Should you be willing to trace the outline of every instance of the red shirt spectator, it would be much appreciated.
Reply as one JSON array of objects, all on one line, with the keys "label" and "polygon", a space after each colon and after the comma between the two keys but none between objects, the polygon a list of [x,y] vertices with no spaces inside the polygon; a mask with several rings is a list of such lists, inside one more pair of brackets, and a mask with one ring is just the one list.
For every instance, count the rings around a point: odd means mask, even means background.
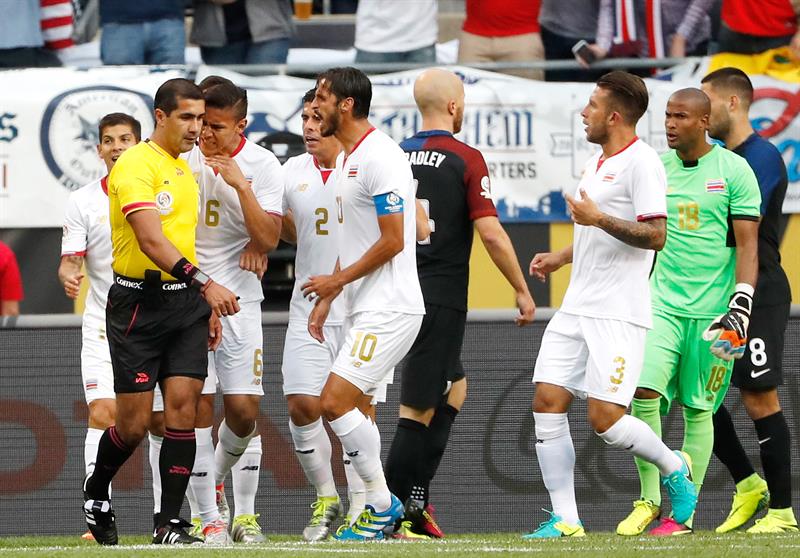
[{"label": "red shirt spectator", "polygon": [[508,0],[497,2],[488,2],[484,0],[466,0],[466,19],[462,29],[475,35],[494,37],[503,36],[520,35],[530,33],[538,33],[540,29],[538,21],[541,0]]},{"label": "red shirt spectator", "polygon": [[775,37],[793,35],[797,30],[797,15],[789,0],[760,0],[756,2],[749,0],[726,0],[722,5],[722,19],[730,29],[743,34],[767,37]]},{"label": "red shirt spectator", "polygon": [[16,258],[12,250],[4,243],[0,241],[0,316],[13,315],[19,315],[19,303],[23,298],[23,292],[21,278]]}]

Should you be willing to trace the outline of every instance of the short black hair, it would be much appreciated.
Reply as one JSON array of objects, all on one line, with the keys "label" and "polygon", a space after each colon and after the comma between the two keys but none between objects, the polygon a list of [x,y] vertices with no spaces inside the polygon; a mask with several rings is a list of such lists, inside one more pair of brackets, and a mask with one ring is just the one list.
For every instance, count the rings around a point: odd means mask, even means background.
[{"label": "short black hair", "polygon": [[640,77],[624,71],[616,70],[605,74],[596,82],[597,86],[607,91],[611,101],[611,105],[615,111],[620,113],[626,123],[635,125],[648,109],[649,97],[646,85]]},{"label": "short black hair", "polygon": [[124,113],[117,112],[115,113],[110,113],[101,118],[98,125],[98,142],[102,141],[103,132],[105,128],[121,125],[126,125],[130,127],[137,142],[141,141],[141,125],[139,121],[133,117]]},{"label": "short black hair", "polygon": [[327,84],[332,94],[338,99],[354,98],[353,110],[353,117],[358,118],[365,118],[369,115],[369,111],[372,95],[371,81],[362,71],[352,67],[338,67],[326,70],[317,76],[317,86],[324,80]]},{"label": "short black hair", "polygon": [[731,67],[725,67],[714,71],[705,76],[701,81],[702,84],[708,83],[715,88],[719,88],[736,95],[749,107],[753,100],[754,91],[752,83],[750,79],[745,72],[737,68]]},{"label": "short black hair", "polygon": [[203,94],[207,108],[224,109],[233,109],[238,121],[246,117],[248,109],[247,91],[243,88],[237,86],[231,82],[228,81],[219,83],[204,90]]},{"label": "short black hair", "polygon": [[233,85],[233,82],[227,78],[221,76],[215,75],[210,75],[205,77],[202,81],[198,83],[198,87],[204,92],[208,89],[217,85],[224,84],[229,84]]},{"label": "short black hair", "polygon": [[165,81],[157,90],[154,100],[154,109],[159,109],[168,115],[177,108],[179,100],[183,99],[198,100],[203,100],[203,95],[201,89],[193,82],[187,79],[181,78],[176,78]]},{"label": "short black hair", "polygon": [[316,88],[312,88],[305,93],[302,99],[302,104],[310,103],[313,102],[316,92]]}]

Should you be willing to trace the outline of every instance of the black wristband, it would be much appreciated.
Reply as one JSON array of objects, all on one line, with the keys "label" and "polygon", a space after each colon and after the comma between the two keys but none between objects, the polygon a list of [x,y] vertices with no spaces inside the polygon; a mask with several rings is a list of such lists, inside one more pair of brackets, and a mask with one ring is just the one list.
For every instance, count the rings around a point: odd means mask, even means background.
[{"label": "black wristband", "polygon": [[171,271],[171,275],[180,281],[192,286],[200,288],[201,290],[212,280],[204,273],[185,258],[181,258],[175,265]]}]

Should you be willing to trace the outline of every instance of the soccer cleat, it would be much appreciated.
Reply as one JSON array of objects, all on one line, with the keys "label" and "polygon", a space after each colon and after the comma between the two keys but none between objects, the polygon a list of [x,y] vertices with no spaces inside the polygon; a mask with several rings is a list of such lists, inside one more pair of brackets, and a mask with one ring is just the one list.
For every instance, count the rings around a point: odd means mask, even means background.
[{"label": "soccer cleat", "polygon": [[420,507],[414,499],[410,498],[405,502],[405,510],[404,517],[410,525],[409,529],[418,534],[422,534],[432,538],[443,538],[444,534],[438,525],[432,514],[434,509],[429,503],[424,509]]},{"label": "soccer cleat", "polygon": [[318,497],[316,501],[311,505],[313,511],[309,522],[303,531],[303,537],[306,542],[316,542],[326,540],[331,532],[331,525],[339,515],[340,511],[340,500],[338,496],[330,497]]},{"label": "soccer cleat", "polygon": [[191,536],[198,538],[203,539],[203,528],[201,519],[198,517],[194,517],[191,519],[192,527],[188,533]]},{"label": "soccer cleat", "polygon": [[91,532],[92,531],[88,531],[81,535],[81,539],[87,541],[95,541],[95,539]]},{"label": "soccer cleat", "polygon": [[228,546],[233,542],[227,528],[227,524],[220,518],[204,526],[202,530],[204,544],[211,546]]},{"label": "soccer cleat", "polygon": [[756,520],[755,524],[746,531],[749,534],[770,534],[790,532],[798,532],[798,525],[791,508],[778,510],[770,509],[763,518]]},{"label": "soccer cleat", "polygon": [[616,534],[624,536],[637,536],[642,534],[653,520],[657,519],[660,515],[660,507],[656,505],[650,500],[641,499],[633,502],[633,511],[623,520],[617,525]]},{"label": "soccer cleat", "polygon": [[422,525],[422,529],[424,533],[434,538],[444,538],[444,534],[434,516],[435,509],[432,504],[427,504],[423,510],[423,516],[424,522]]},{"label": "soccer cleat", "polygon": [[391,536],[391,538],[413,541],[420,540],[433,540],[433,537],[425,534],[422,534],[412,531],[412,521],[405,520],[407,521],[402,521],[400,526]]},{"label": "soccer cleat", "polygon": [[741,493],[735,491],[734,495],[731,510],[725,521],[714,530],[718,533],[726,533],[738,529],[748,522],[756,513],[768,507],[769,503],[769,493],[766,482],[762,479],[759,479],[761,482],[757,488]]},{"label": "soccer cleat", "polygon": [[649,535],[656,536],[671,536],[692,534],[693,530],[684,524],[676,522],[673,518],[666,518],[656,527],[649,531]]},{"label": "soccer cleat", "polygon": [[83,511],[88,528],[95,541],[101,545],[118,545],[118,535],[115,520],[115,515],[110,500],[98,500],[90,499],[86,492],[86,487],[89,477],[91,476],[87,475],[84,481],[83,488],[83,496],[84,500]]},{"label": "soccer cleat", "polygon": [[230,522],[230,509],[228,505],[226,497],[225,492],[224,484],[220,483],[222,484],[216,485],[216,502],[219,514],[222,519],[227,526]]},{"label": "soccer cleat", "polygon": [[152,544],[165,545],[187,545],[204,544],[200,538],[190,536],[184,529],[191,528],[192,524],[181,518],[175,518],[170,520],[166,525],[156,529],[153,536]]},{"label": "soccer cleat", "polygon": [[691,479],[691,459],[689,455],[684,452],[675,449],[674,452],[681,460],[681,467],[676,471],[667,476],[661,476],[661,482],[665,487],[670,497],[672,508],[672,515],[675,521],[680,524],[684,523],[689,520],[695,510],[697,502],[697,491]]},{"label": "soccer cleat", "polygon": [[562,521],[561,517],[556,515],[552,512],[542,509],[551,515],[550,519],[539,524],[538,528],[533,532],[522,536],[522,538],[527,540],[566,537],[584,537],[586,534],[581,522],[573,525]]},{"label": "soccer cleat", "polygon": [[238,516],[234,517],[231,530],[234,542],[238,542],[246,544],[254,544],[263,543],[266,539],[262,532],[261,528],[258,522],[259,514],[243,514]]},{"label": "soccer cleat", "polygon": [[383,530],[393,530],[396,523],[403,515],[404,509],[402,503],[392,493],[391,498],[391,504],[387,510],[380,512],[376,512],[373,506],[368,504],[355,523],[336,535],[336,540],[351,541],[384,540],[386,534]]},{"label": "soccer cleat", "polygon": [[343,520],[342,524],[338,527],[335,533],[334,538],[338,538],[341,533],[346,529],[350,527],[353,523],[352,519],[350,515],[346,515]]}]

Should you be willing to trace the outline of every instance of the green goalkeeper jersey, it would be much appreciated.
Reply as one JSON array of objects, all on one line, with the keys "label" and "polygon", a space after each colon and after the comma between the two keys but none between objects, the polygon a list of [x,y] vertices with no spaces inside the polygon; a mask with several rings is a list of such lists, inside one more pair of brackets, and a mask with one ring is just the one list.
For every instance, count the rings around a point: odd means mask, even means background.
[{"label": "green goalkeeper jersey", "polygon": [[661,155],[667,176],[667,237],[665,247],[658,253],[651,279],[652,308],[675,315],[694,318],[713,318],[725,312],[735,281],[735,244],[732,219],[759,220],[761,197],[756,177],[745,159],[719,146],[715,146],[694,165],[686,166],[673,149]]}]

